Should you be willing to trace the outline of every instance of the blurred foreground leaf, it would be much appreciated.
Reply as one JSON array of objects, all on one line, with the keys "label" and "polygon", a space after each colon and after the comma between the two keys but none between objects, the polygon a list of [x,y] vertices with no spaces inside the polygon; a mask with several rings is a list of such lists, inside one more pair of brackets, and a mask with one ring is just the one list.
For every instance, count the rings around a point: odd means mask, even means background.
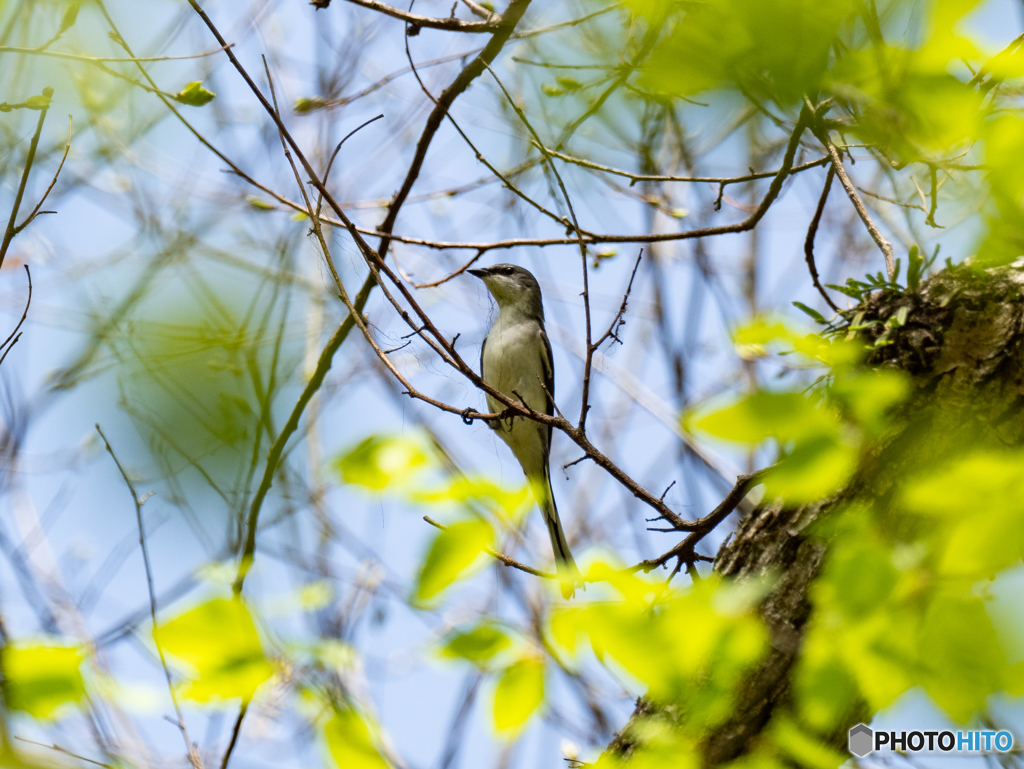
[{"label": "blurred foreground leaf", "polygon": [[440,648],[440,652],[444,657],[465,659],[475,664],[480,665],[489,661],[500,652],[510,647],[512,642],[508,635],[501,629],[491,624],[483,623],[470,630],[455,632],[448,635],[443,641]]},{"label": "blurred foreground leaf", "polygon": [[428,466],[430,459],[421,440],[400,436],[371,435],[335,460],[335,466],[345,482],[376,490],[409,484],[418,471]]},{"label": "blurred foreground leaf", "polygon": [[0,652],[0,668],[3,672],[6,704],[12,709],[23,711],[40,720],[56,717],[61,706],[80,701],[85,694],[85,687],[80,668],[84,657],[81,648],[69,646],[13,643],[4,646]]},{"label": "blurred foreground leaf", "polygon": [[323,727],[324,736],[330,753],[338,769],[389,769],[390,765],[382,756],[377,746],[376,730],[363,715],[352,709],[337,709],[330,720]]},{"label": "blurred foreground leaf", "polygon": [[490,524],[482,520],[471,520],[452,524],[437,535],[425,559],[420,571],[415,592],[416,600],[425,602],[433,599],[453,582],[469,573],[482,554],[485,547],[490,546],[494,538],[494,530]]},{"label": "blurred foreground leaf", "polygon": [[500,677],[495,690],[493,706],[494,724],[497,731],[504,736],[512,736],[520,732],[544,700],[544,662],[542,658],[530,656],[521,659],[509,666]]},{"label": "blurred foreground leaf", "polygon": [[265,657],[250,611],[240,599],[213,599],[154,629],[154,636],[165,652],[188,664],[195,671],[194,679],[183,687],[181,696],[200,702],[241,697],[249,700],[257,688],[273,675],[273,669]]}]

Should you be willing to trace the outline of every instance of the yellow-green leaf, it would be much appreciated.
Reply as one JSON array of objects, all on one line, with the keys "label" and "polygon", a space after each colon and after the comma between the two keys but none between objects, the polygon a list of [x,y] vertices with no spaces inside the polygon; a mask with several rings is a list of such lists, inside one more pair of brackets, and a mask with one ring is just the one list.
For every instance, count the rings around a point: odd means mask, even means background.
[{"label": "yellow-green leaf", "polygon": [[365,717],[353,709],[336,710],[332,718],[324,724],[323,731],[328,749],[338,769],[389,769],[390,765],[383,757],[378,747],[377,729]]},{"label": "yellow-green leaf", "polygon": [[519,732],[542,703],[544,698],[544,661],[536,657],[524,657],[507,668],[499,680],[495,690],[493,708],[495,729],[500,733],[511,736]]},{"label": "yellow-green leaf", "polygon": [[438,504],[449,502],[476,502],[502,518],[517,521],[532,508],[534,500],[526,483],[507,491],[487,478],[458,476],[451,478],[447,484],[439,488],[412,492],[413,501]]},{"label": "yellow-green leaf", "polygon": [[818,740],[802,731],[795,723],[787,718],[780,717],[771,724],[769,731],[774,743],[799,766],[811,769],[835,769],[848,760],[849,756],[840,753],[829,745]]},{"label": "yellow-green leaf", "polygon": [[500,652],[511,646],[512,641],[504,631],[494,625],[483,623],[470,630],[450,633],[443,641],[439,652],[444,656],[451,658],[462,658],[479,665],[489,661]]},{"label": "yellow-green leaf", "polygon": [[269,211],[277,210],[277,207],[270,201],[254,195],[250,195],[246,197],[246,202],[252,207],[258,210]]},{"label": "yellow-green leaf", "polygon": [[79,647],[19,643],[11,643],[0,650],[0,665],[5,681],[5,693],[6,703],[10,708],[26,712],[39,719],[47,719],[56,716],[61,706],[79,701],[86,694],[80,667],[84,657]]},{"label": "yellow-green leaf", "polygon": [[857,447],[844,441],[836,435],[825,434],[798,442],[790,453],[765,475],[766,495],[770,497],[780,496],[790,503],[804,503],[824,498],[834,493],[847,482],[856,467],[858,456]]},{"label": "yellow-green leaf", "polygon": [[346,483],[354,484],[377,490],[382,490],[393,485],[407,484],[418,471],[427,467],[430,458],[419,440],[402,436],[371,435],[343,454],[335,462],[335,466]]},{"label": "yellow-green leaf", "polygon": [[80,2],[72,2],[63,12],[57,35],[60,36],[74,25],[77,19],[81,4]]},{"label": "yellow-green leaf", "polygon": [[193,679],[182,688],[181,696],[197,701],[205,702],[216,699],[251,698],[257,687],[273,675],[273,669],[264,655],[258,634],[250,612],[241,599],[213,599],[154,629],[154,638],[166,653],[188,664],[194,674]]},{"label": "yellow-green leaf", "polygon": [[922,661],[931,669],[924,682],[925,690],[952,718],[962,724],[975,713],[983,709],[988,695],[998,691],[1006,672],[1005,657],[982,600],[973,597],[965,598],[939,595],[932,603],[925,616],[919,641],[920,648],[928,650]]},{"label": "yellow-green leaf", "polygon": [[490,524],[482,520],[469,520],[450,525],[437,535],[424,561],[418,577],[415,596],[418,601],[429,601],[454,582],[470,572],[485,548],[493,542],[494,530]]},{"label": "yellow-green leaf", "polygon": [[201,81],[195,81],[187,84],[184,88],[174,95],[174,99],[180,103],[192,106],[202,106],[216,98],[214,93],[202,87]]},{"label": "yellow-green leaf", "polygon": [[698,417],[694,422],[695,427],[712,435],[734,441],[755,444],[769,437],[784,441],[815,435],[834,433],[837,429],[837,422],[835,418],[817,405],[815,401],[798,392],[771,392],[759,391],[745,397],[733,404]]}]

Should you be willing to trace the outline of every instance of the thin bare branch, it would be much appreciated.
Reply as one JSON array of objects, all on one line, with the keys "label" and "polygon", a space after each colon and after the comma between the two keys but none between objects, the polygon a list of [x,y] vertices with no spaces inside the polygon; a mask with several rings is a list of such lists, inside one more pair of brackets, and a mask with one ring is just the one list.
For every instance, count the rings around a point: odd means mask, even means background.
[{"label": "thin bare branch", "polygon": [[161,643],[155,631],[157,627],[157,604],[152,571],[145,534],[142,512],[144,500],[140,498],[130,478],[121,464],[98,422],[95,427],[117,467],[132,497],[139,533],[139,541],[144,563],[150,607],[150,615],[154,631],[153,638],[165,677],[177,719],[176,723],[186,744],[187,756],[194,769],[203,769],[203,764],[197,748],[190,738],[184,720],[175,692],[172,678]]},{"label": "thin bare branch", "polygon": [[817,231],[824,211],[828,196],[835,173],[834,167],[830,166],[827,173],[825,183],[807,233],[804,246],[806,262],[814,285],[826,302],[835,312],[840,312],[838,308],[826,292],[820,282],[814,258],[814,244]]},{"label": "thin bare branch", "polygon": [[69,130],[68,137],[61,160],[50,183],[39,201],[33,210],[19,226],[15,227],[15,235],[25,229],[40,212],[40,209],[54,187],[58,179],[69,152],[71,144],[72,132],[72,116],[69,114]]},{"label": "thin bare branch", "polygon": [[[813,132],[825,148],[832,162],[832,166],[854,207],[869,233],[883,255],[885,260],[887,273],[890,280],[894,279],[895,265],[892,246],[882,235],[868,213],[845,169],[838,151],[828,134],[828,129],[820,126],[816,123],[812,128]],[[809,101],[805,98],[805,109],[814,111]]]},{"label": "thin bare branch", "polygon": [[[26,55],[34,55],[93,63],[108,63],[153,62],[192,59],[200,58],[218,54],[225,49],[220,47],[197,54],[170,56],[140,57],[106,57],[92,56],[45,50],[7,46],[0,46],[0,54],[7,53]],[[232,42],[228,47],[235,46]]]},{"label": "thin bare branch", "polygon": [[364,7],[403,21],[409,24],[412,30],[407,33],[411,36],[418,34],[420,28],[429,28],[468,33],[493,33],[499,28],[501,21],[499,16],[493,15],[492,20],[484,21],[466,21],[456,18],[441,18],[429,17],[404,11],[376,0],[347,0],[347,2]]},{"label": "thin bare branch", "polygon": [[[2,266],[11,242],[17,233],[16,220],[35,158],[37,148],[42,129],[49,107],[49,101],[46,106],[41,109],[35,132],[31,141],[25,165],[2,242],[0,242],[0,269]],[[48,99],[53,95],[53,88],[45,88],[42,94]]]}]

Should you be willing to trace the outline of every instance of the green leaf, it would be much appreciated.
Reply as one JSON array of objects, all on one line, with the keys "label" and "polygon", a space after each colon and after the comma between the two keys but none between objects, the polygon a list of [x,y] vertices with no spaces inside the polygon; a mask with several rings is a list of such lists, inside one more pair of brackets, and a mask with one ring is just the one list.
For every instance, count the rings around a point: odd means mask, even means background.
[{"label": "green leaf", "polygon": [[252,207],[258,210],[269,211],[277,210],[276,205],[272,202],[254,195],[250,195],[246,197],[246,202]]},{"label": "green leaf", "polygon": [[913,290],[918,290],[923,271],[924,259],[920,255],[920,250],[917,245],[913,245],[910,249],[908,258],[909,262],[908,266],[907,281],[908,287]]},{"label": "green leaf", "polygon": [[[741,90],[753,99],[771,99],[783,104],[797,101],[805,93],[818,90],[825,75],[831,41],[836,38],[852,7],[850,0],[822,3],[812,0],[776,0],[768,4],[755,0],[732,0],[685,6],[685,17],[677,23],[666,25],[668,30],[653,51],[641,82],[648,88],[665,93],[685,95],[731,87]],[[632,0],[631,4],[652,15],[652,23],[658,23],[675,4]]]},{"label": "green leaf", "polygon": [[413,491],[410,496],[415,502],[440,504],[454,502],[459,503],[474,502],[483,506],[496,515],[506,520],[517,521],[532,508],[534,501],[528,485],[524,484],[507,490],[487,478],[477,477],[457,476],[449,479],[447,485],[434,489]]},{"label": "green leaf", "polygon": [[501,629],[491,624],[483,623],[470,630],[450,633],[442,642],[440,652],[444,657],[465,659],[478,665],[487,663],[502,651],[510,647],[512,642],[508,635]]},{"label": "green leaf", "polygon": [[72,2],[63,12],[58,31],[57,36],[61,35],[69,29],[75,24],[81,6],[81,2]]},{"label": "green leaf", "polygon": [[250,699],[258,687],[272,676],[274,671],[264,655],[258,634],[250,612],[240,598],[211,600],[154,629],[154,638],[166,653],[188,664],[194,673],[193,680],[183,686],[181,696],[200,702],[240,697]]},{"label": "green leaf", "polygon": [[579,89],[583,86],[580,82],[569,76],[560,76],[556,78],[556,82],[566,91],[574,91]]},{"label": "green leaf", "polygon": [[835,769],[848,760],[850,756],[840,753],[829,745],[818,740],[802,731],[793,721],[784,717],[778,717],[770,724],[768,731],[772,740],[780,750],[794,760],[796,765],[810,769]]},{"label": "green leaf", "polygon": [[52,87],[46,87],[40,95],[30,97],[22,104],[25,108],[37,111],[47,109],[50,105],[54,91]]},{"label": "green leaf", "polygon": [[207,104],[215,98],[215,94],[202,87],[201,81],[195,81],[187,84],[184,88],[174,95],[174,99],[180,103],[198,107]]},{"label": "green leaf", "polygon": [[898,576],[889,559],[887,549],[866,541],[837,548],[827,563],[825,577],[833,586],[836,606],[849,618],[860,618],[878,609],[889,597],[897,582]]},{"label": "green leaf", "polygon": [[930,669],[924,683],[926,692],[955,720],[963,724],[975,713],[984,709],[987,697],[1000,689],[1004,674],[1005,658],[990,619],[981,600],[971,597],[938,596],[932,603],[925,617],[919,642],[922,649],[927,649],[927,653],[922,655],[924,664]]},{"label": "green leaf", "polygon": [[389,769],[390,765],[383,757],[378,747],[377,729],[366,717],[352,709],[337,709],[330,720],[324,724],[323,733],[330,753],[338,769]]},{"label": "green leaf", "polygon": [[48,719],[56,717],[61,706],[80,701],[85,696],[85,687],[80,668],[83,658],[82,650],[78,647],[21,643],[11,643],[0,649],[0,669],[4,675],[6,704],[13,709],[26,712],[38,719]]},{"label": "green leaf", "polygon": [[859,692],[856,680],[839,656],[831,654],[831,650],[821,643],[814,643],[819,636],[808,635],[803,644],[801,657],[794,676],[794,698],[801,718],[810,726],[822,733],[828,733],[840,724],[857,702]]},{"label": "green leaf", "polygon": [[797,442],[792,451],[784,456],[764,477],[766,489],[765,495],[770,498],[780,497],[788,503],[798,504],[822,499],[836,493],[850,478],[857,466],[857,446],[843,440],[837,435],[818,435]]},{"label": "green leaf", "polygon": [[564,89],[548,83],[541,84],[541,89],[544,94],[551,97],[562,95],[566,92]]},{"label": "green leaf", "polygon": [[326,107],[326,101],[319,97],[304,97],[296,100],[293,106],[293,111],[297,114],[306,114]]},{"label": "green leaf", "polygon": [[537,711],[544,699],[544,662],[541,658],[530,656],[521,659],[507,668],[499,680],[494,694],[493,711],[495,729],[504,736],[513,736],[522,730],[532,715]]},{"label": "green leaf", "polygon": [[735,403],[699,417],[693,423],[695,427],[714,436],[742,443],[756,444],[770,437],[783,441],[825,434],[834,434],[839,426],[834,416],[819,408],[815,401],[798,392],[770,392],[760,391],[742,398]]},{"label": "green leaf", "polygon": [[430,459],[423,446],[421,441],[402,436],[371,435],[335,460],[334,465],[345,482],[376,490],[382,490],[390,486],[408,484],[418,471],[427,467]]},{"label": "green leaf", "polygon": [[457,580],[471,573],[484,549],[494,541],[494,530],[488,522],[481,520],[470,520],[450,525],[438,534],[431,546],[419,573],[415,593],[415,599],[424,603],[435,598],[445,589]]},{"label": "green leaf", "polygon": [[830,396],[845,407],[858,425],[866,432],[873,435],[881,434],[888,426],[890,413],[906,399],[910,392],[910,384],[907,376],[901,372],[890,369],[864,370],[836,375],[829,391]]},{"label": "green leaf", "polygon": [[820,324],[827,324],[827,321],[822,314],[805,304],[797,301],[793,301],[792,304]]}]

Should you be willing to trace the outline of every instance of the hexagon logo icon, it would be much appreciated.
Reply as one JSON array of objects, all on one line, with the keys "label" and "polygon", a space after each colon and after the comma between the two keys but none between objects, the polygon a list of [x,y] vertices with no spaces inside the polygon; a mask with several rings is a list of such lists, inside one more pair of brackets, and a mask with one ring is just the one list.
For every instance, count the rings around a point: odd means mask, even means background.
[{"label": "hexagon logo icon", "polygon": [[873,751],[873,730],[862,722],[849,729],[848,744],[849,751],[854,755],[858,757],[864,757]]}]

